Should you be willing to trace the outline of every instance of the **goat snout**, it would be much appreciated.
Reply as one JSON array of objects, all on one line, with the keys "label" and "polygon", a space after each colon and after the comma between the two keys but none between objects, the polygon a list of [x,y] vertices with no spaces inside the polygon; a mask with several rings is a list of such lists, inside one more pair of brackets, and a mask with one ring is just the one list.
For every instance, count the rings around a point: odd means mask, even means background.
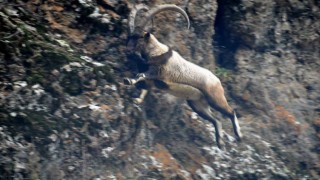
[{"label": "goat snout", "polygon": [[129,56],[136,54],[135,53],[135,49],[133,47],[129,47],[127,46],[125,50],[126,55]]},{"label": "goat snout", "polygon": [[137,44],[138,38],[136,37],[130,37],[126,44],[126,54],[131,54],[135,52]]}]

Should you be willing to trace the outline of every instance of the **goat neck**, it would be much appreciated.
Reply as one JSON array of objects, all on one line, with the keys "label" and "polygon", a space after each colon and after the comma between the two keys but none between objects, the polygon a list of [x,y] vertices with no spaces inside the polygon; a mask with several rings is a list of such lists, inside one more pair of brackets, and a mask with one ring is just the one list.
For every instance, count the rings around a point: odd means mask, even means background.
[{"label": "goat neck", "polygon": [[171,50],[167,45],[163,44],[156,39],[151,33],[149,38],[144,41],[146,41],[144,49],[144,52],[147,57],[149,65],[150,64],[164,64],[172,54],[172,52]]}]

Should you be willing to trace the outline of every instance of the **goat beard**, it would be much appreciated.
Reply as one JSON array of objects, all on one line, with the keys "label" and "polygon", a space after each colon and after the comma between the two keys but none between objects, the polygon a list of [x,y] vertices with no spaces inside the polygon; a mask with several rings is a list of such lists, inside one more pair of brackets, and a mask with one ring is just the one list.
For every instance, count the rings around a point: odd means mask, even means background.
[{"label": "goat beard", "polygon": [[144,56],[139,53],[135,52],[133,53],[127,54],[127,59],[129,59],[129,60],[134,62],[136,65],[139,73],[146,72],[148,70],[149,66],[147,63],[147,60],[144,58],[142,57]]}]

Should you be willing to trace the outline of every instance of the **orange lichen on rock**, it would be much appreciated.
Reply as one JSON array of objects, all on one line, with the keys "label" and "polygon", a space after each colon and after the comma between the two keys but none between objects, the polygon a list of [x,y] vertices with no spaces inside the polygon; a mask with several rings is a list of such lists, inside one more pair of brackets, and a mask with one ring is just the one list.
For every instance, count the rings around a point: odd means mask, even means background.
[{"label": "orange lichen on rock", "polygon": [[296,124],[296,119],[294,115],[287,110],[282,106],[276,106],[276,115],[279,119],[286,120],[289,124],[294,125]]},{"label": "orange lichen on rock", "polygon": [[[71,40],[77,43],[82,43],[84,38],[85,38],[85,34],[79,30],[78,29],[70,28],[69,26],[74,19],[70,16],[66,15],[57,17],[55,15],[54,17],[53,12],[58,11],[62,11],[63,9],[57,7],[59,6],[50,6],[46,4],[45,3],[42,7],[43,11],[44,9],[46,13],[46,19],[49,23],[51,28],[59,30],[66,34]],[[59,19],[59,23],[57,19],[57,18]]]},{"label": "orange lichen on rock", "polygon": [[159,144],[157,144],[154,151],[150,153],[152,154],[151,155],[155,157],[163,166],[164,170],[167,169],[179,169],[179,165],[178,163],[172,156],[169,152],[163,145]]},{"label": "orange lichen on rock", "polygon": [[306,132],[306,128],[307,129],[310,127],[309,124],[305,123],[301,124],[297,124],[295,125],[295,129],[298,134],[299,135],[303,133],[305,130]]},{"label": "orange lichen on rock", "polygon": [[107,41],[106,43],[105,37],[101,36],[102,35],[99,35],[92,37],[84,44],[86,51],[87,54],[91,54],[98,53],[104,51],[107,46]]},{"label": "orange lichen on rock", "polygon": [[156,144],[154,151],[150,152],[151,153],[150,155],[154,157],[156,160],[158,162],[162,165],[154,168],[160,168],[163,173],[164,175],[165,173],[166,178],[169,178],[175,175],[180,177],[184,177],[186,179],[188,179],[189,178],[184,176],[182,172],[181,171],[182,167],[177,161],[170,153],[167,148],[160,144]]},{"label": "orange lichen on rock", "polygon": [[305,123],[300,123],[298,122],[293,114],[287,110],[282,106],[276,106],[276,115],[280,120],[284,120],[295,129],[296,133],[299,135],[305,131],[305,130],[309,128],[309,125]]},{"label": "orange lichen on rock", "polygon": [[313,125],[314,125],[319,128],[320,128],[320,117],[318,118],[313,121]]},{"label": "orange lichen on rock", "polygon": [[63,7],[59,5],[55,5],[51,8],[55,11],[60,12],[64,10],[64,7]]}]

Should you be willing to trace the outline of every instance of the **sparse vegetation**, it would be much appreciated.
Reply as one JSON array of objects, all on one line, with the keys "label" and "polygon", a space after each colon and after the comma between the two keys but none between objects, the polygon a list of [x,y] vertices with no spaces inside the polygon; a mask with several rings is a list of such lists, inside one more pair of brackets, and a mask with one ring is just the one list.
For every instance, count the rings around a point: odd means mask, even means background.
[{"label": "sparse vegetation", "polygon": [[223,80],[228,80],[230,77],[232,72],[229,70],[225,68],[221,67],[216,67],[214,72],[217,76],[218,77]]}]

